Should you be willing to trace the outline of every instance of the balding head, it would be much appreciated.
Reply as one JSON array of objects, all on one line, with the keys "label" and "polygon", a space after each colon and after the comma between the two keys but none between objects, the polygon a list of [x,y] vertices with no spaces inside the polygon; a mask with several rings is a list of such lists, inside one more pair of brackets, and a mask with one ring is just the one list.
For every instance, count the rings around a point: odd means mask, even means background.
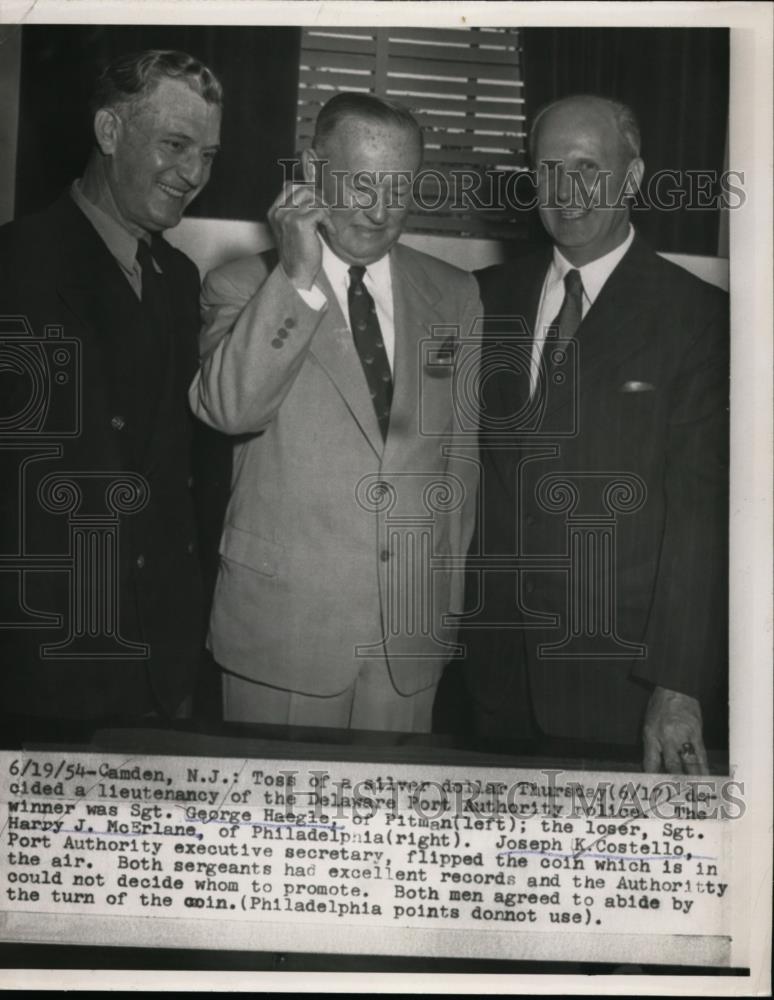
[{"label": "balding head", "polygon": [[530,156],[533,161],[536,141],[542,122],[553,113],[562,113],[568,115],[588,115],[610,123],[615,129],[620,139],[622,155],[628,159],[639,158],[641,150],[641,137],[639,125],[634,111],[626,104],[596,95],[581,94],[567,97],[544,105],[537,113],[533,119],[528,138],[528,147]]},{"label": "balding head", "polygon": [[531,133],[532,158],[537,174],[539,209],[542,222],[562,254],[577,268],[609,253],[625,240],[629,231],[629,201],[639,186],[645,168],[639,155],[639,132],[633,114],[624,105],[592,95],[578,95],[555,102],[542,110],[536,118]]}]

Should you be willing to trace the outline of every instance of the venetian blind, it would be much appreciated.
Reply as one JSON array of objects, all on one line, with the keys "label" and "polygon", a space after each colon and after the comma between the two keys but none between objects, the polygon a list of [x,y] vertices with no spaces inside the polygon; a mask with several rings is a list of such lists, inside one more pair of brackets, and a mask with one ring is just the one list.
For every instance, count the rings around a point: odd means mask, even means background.
[{"label": "venetian blind", "polygon": [[402,103],[414,113],[424,131],[425,155],[421,183],[416,186],[417,208],[411,214],[407,227],[410,231],[492,237],[522,237],[525,215],[508,207],[514,174],[526,170],[526,141],[520,34],[518,28],[405,28],[323,27],[302,30],[297,127],[298,150],[310,144],[318,109],[338,90],[368,92]]}]

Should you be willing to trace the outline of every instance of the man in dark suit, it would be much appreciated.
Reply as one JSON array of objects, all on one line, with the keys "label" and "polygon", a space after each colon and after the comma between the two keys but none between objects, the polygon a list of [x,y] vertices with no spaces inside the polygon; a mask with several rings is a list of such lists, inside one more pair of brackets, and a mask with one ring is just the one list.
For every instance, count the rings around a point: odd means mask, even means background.
[{"label": "man in dark suit", "polygon": [[544,108],[533,123],[530,146],[538,178],[539,212],[554,249],[481,272],[480,282],[487,320],[482,362],[484,392],[481,437],[483,471],[479,527],[471,547],[467,585],[466,675],[479,734],[512,738],[546,736],[631,745],[643,740],[645,770],[706,771],[702,715],[719,704],[726,669],[728,296],[657,256],[630,226],[628,197],[638,188],[644,171],[637,122],[628,107],[596,97],[577,95]]},{"label": "man in dark suit", "polygon": [[187,712],[202,644],[202,588],[192,490],[191,446],[193,422],[187,403],[187,387],[196,369],[199,279],[194,263],[161,238],[207,182],[219,141],[222,92],[211,71],[185,52],[150,51],[117,59],[102,73],[93,102],[95,145],[84,173],[53,206],[0,229],[0,315],[4,316],[2,536],[0,542],[0,702],[17,734],[67,732],[66,720],[102,721],[114,717],[173,717]]}]

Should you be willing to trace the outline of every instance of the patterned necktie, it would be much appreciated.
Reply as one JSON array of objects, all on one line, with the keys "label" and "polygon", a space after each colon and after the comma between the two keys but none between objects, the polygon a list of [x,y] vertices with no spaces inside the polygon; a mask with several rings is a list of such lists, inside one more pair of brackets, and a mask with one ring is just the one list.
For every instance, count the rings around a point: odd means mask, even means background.
[{"label": "patterned necktie", "polygon": [[392,378],[373,299],[363,283],[366,267],[352,264],[349,269],[350,280],[348,298],[350,321],[354,342],[358,351],[378,420],[383,439],[387,437],[393,390]]}]

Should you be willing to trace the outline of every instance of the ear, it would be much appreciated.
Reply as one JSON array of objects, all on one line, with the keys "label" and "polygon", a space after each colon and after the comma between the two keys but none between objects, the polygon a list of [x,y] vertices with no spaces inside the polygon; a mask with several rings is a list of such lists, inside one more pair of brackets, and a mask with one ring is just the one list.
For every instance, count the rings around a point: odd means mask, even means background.
[{"label": "ear", "polygon": [[319,186],[322,181],[322,177],[319,169],[320,162],[314,149],[310,147],[301,152],[301,161],[303,178],[306,183],[314,183]]},{"label": "ear", "polygon": [[96,112],[94,120],[94,131],[97,144],[101,152],[106,155],[114,154],[121,134],[122,122],[114,110],[103,108]]},{"label": "ear", "polygon": [[630,161],[628,168],[628,176],[631,180],[628,186],[632,189],[636,184],[636,188],[639,192],[644,174],[645,168],[643,160],[638,157]]}]

